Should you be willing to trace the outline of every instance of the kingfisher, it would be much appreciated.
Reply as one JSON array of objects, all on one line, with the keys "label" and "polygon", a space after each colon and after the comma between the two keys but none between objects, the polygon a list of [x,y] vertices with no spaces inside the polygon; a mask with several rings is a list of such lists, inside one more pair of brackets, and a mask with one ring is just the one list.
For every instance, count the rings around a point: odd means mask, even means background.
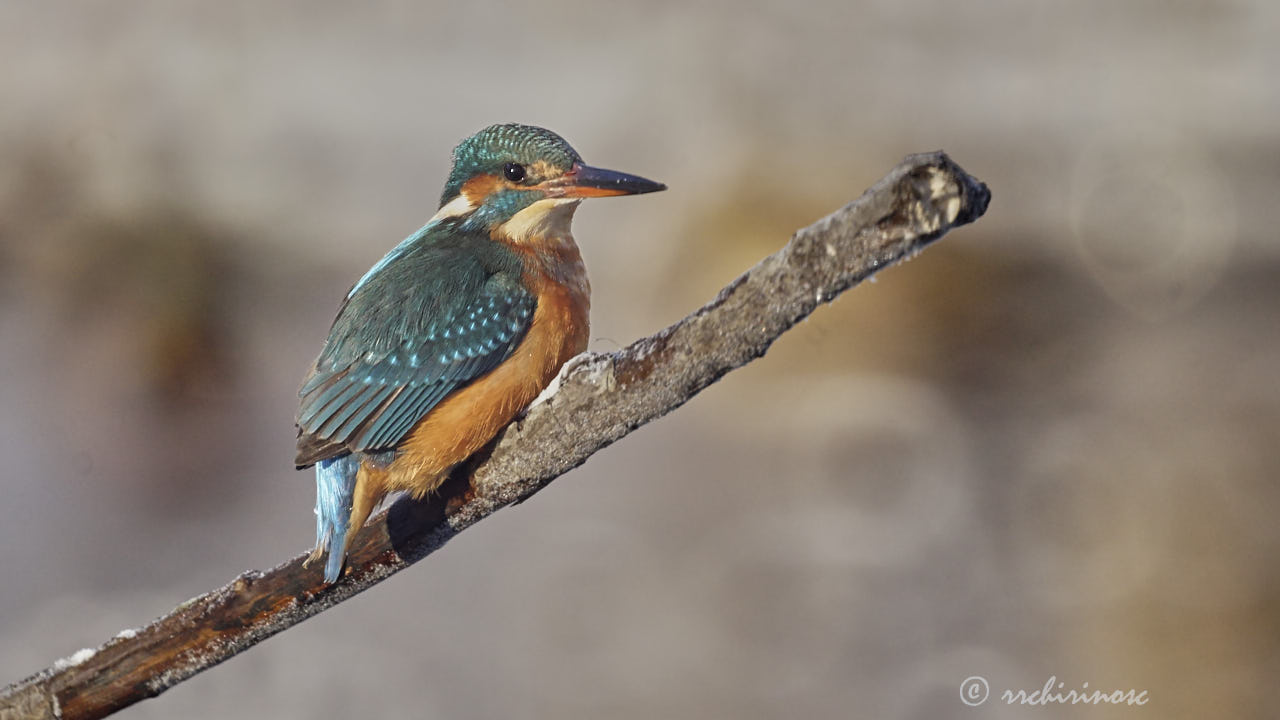
[{"label": "kingfisher", "polygon": [[323,575],[328,584],[339,579],[353,535],[389,493],[407,492],[419,499],[438,488],[452,468],[486,445],[552,381],[564,362],[587,349],[590,288],[582,257],[571,233],[571,220],[582,199],[663,191],[666,185],[630,174],[588,166],[564,139],[549,130],[518,123],[489,126],[457,144],[437,214],[370,268],[345,295],[323,348],[300,387],[296,468],[316,467],[316,543],[307,565],[329,552]]}]

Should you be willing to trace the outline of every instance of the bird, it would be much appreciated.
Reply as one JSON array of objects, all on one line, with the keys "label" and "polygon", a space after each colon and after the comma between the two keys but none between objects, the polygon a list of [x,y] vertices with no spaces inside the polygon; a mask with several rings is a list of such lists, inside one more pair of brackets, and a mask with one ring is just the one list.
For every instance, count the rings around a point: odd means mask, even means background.
[{"label": "bird", "polygon": [[419,499],[438,489],[452,468],[485,446],[547,387],[567,360],[587,349],[589,326],[590,286],[581,254],[571,232],[572,217],[583,198],[639,194],[665,190],[666,185],[635,175],[589,166],[561,135],[533,125],[497,123],[458,143],[436,215],[386,254],[355,282],[341,303],[326,340],[298,392],[296,469],[316,468],[316,541],[306,565],[328,554],[323,581],[333,584],[340,578],[352,539],[386,495],[404,491]]}]

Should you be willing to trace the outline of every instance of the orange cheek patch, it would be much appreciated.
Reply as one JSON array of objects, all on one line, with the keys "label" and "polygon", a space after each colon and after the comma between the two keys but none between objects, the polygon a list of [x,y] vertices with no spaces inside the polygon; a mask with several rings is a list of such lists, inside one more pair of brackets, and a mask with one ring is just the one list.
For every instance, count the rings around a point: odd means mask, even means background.
[{"label": "orange cheek patch", "polygon": [[471,178],[462,185],[461,192],[472,206],[479,206],[492,193],[505,183],[498,176],[491,174],[482,174]]}]

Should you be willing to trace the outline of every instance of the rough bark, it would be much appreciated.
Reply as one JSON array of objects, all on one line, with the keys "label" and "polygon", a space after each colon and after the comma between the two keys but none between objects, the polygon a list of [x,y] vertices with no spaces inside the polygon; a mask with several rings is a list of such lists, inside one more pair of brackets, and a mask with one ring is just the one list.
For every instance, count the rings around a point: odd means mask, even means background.
[{"label": "rough bark", "polygon": [[913,255],[952,228],[974,221],[984,213],[991,195],[985,185],[965,173],[942,152],[911,155],[857,200],[795,234],[789,243],[725,287],[714,300],[667,329],[613,353],[586,353],[568,364],[557,385],[481,454],[457,471],[434,498],[419,503],[403,498],[368,524],[355,539],[345,575],[334,585],[323,585],[319,567],[302,568],[303,554],[267,571],[247,571],[227,585],[186,602],[140,630],[123,632],[94,650],[83,650],[0,692],[0,720],[36,718],[97,719],[154,695],[372,586],[443,546],[452,536],[508,504],[520,502],[632,430],[675,409],[728,372],[762,355],[774,340],[823,303],[886,266]]}]

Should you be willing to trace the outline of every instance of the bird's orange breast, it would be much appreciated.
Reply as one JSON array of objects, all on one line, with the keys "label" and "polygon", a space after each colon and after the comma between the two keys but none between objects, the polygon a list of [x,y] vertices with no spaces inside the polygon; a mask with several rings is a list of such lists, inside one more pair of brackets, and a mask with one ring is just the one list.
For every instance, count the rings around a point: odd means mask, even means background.
[{"label": "bird's orange breast", "polygon": [[490,441],[551,382],[567,360],[586,349],[589,336],[589,286],[579,251],[571,237],[562,237],[544,247],[525,245],[513,248],[525,256],[524,284],[537,295],[537,306],[529,329],[510,357],[492,371],[450,394],[418,423],[398,446],[395,461],[386,469],[385,492],[406,490],[420,496],[435,489],[451,467],[473,454]]}]

